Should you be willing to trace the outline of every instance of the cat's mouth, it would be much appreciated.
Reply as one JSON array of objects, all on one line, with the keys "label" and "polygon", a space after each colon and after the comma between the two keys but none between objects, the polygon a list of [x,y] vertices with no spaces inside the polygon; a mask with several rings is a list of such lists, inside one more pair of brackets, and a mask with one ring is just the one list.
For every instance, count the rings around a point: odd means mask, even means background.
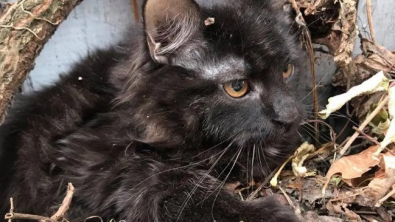
[{"label": "cat's mouth", "polygon": [[240,145],[261,144],[266,146],[270,146],[285,142],[291,138],[299,137],[298,131],[300,120],[296,122],[291,124],[284,125],[276,124],[272,123],[270,127],[263,127],[259,129],[254,129],[246,130],[238,134],[236,139]]}]

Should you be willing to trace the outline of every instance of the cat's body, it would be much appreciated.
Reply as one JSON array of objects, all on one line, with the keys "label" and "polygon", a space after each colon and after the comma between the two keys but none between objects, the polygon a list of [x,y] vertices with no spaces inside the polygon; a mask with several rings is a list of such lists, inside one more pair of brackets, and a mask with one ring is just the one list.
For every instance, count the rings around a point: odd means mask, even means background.
[{"label": "cat's body", "polygon": [[[297,127],[301,118],[300,110],[286,83],[288,78],[294,78],[299,71],[301,55],[285,14],[269,1],[253,0],[237,1],[207,0],[149,0],[145,6],[145,31],[137,28],[123,45],[107,51],[101,51],[79,63],[55,85],[17,101],[0,130],[1,135],[0,154],[0,196],[2,213],[8,210],[8,197],[14,197],[15,212],[31,213],[49,216],[54,213],[64,197],[68,181],[77,189],[66,217],[72,221],[81,221],[90,216],[97,215],[106,219],[125,220],[129,222],[212,221],[222,222],[257,221],[298,221],[290,209],[269,198],[257,201],[242,201],[223,189],[225,181],[232,179],[245,181],[249,178],[263,178],[286,158],[297,146]],[[293,63],[291,76],[283,68]],[[213,24],[204,24],[208,17],[216,19]],[[239,98],[242,88],[246,83],[249,88]]]}]

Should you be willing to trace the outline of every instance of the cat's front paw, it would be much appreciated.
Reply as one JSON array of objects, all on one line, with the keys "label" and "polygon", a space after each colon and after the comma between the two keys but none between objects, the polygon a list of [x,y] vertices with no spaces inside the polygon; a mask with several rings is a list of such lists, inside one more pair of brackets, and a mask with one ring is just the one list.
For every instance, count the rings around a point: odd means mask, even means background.
[{"label": "cat's front paw", "polygon": [[250,206],[249,215],[246,215],[245,222],[301,222],[299,218],[296,215],[291,207],[286,205],[279,201],[276,196],[271,196],[264,199],[260,199],[249,202],[248,205]]}]

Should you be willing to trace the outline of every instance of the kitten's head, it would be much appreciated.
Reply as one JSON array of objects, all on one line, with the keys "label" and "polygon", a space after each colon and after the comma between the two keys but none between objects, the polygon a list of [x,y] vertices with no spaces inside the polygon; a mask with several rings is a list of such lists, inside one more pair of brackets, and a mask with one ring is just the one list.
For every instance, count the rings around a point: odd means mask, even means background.
[{"label": "kitten's head", "polygon": [[196,140],[211,141],[213,145],[227,140],[238,146],[247,146],[260,145],[265,151],[274,155],[281,153],[282,149],[288,149],[288,145],[297,146],[291,138],[295,137],[301,118],[301,110],[288,83],[297,77],[300,71],[302,54],[292,29],[288,13],[273,0],[245,0],[241,1],[215,0],[147,0],[145,6],[144,14],[147,49],[155,65],[139,77],[128,87],[137,107],[135,116],[142,123],[136,131],[144,142],[156,145],[169,146]]}]

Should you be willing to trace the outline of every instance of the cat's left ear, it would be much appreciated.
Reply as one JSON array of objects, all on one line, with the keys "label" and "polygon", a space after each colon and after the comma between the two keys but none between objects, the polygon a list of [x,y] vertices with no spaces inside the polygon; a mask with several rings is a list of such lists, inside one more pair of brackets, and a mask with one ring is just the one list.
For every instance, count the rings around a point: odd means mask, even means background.
[{"label": "cat's left ear", "polygon": [[176,52],[197,33],[199,26],[199,22],[200,14],[198,5],[192,0],[146,0],[144,8],[144,16],[145,30],[147,34],[147,40],[151,56],[156,62],[164,64],[169,63],[169,57]]}]

